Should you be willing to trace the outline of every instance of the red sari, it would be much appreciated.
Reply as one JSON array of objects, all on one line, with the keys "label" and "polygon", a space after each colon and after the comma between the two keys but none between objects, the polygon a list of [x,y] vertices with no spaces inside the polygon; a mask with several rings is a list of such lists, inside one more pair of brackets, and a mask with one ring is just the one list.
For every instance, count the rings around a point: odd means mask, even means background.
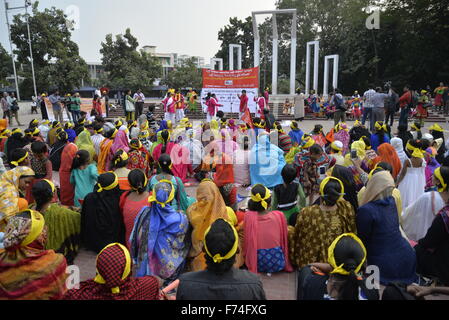
[{"label": "red sari", "polygon": [[61,155],[60,176],[60,190],[61,204],[67,206],[74,206],[74,186],[70,182],[71,171],[73,159],[74,159],[78,150],[77,146],[72,143],[68,143],[64,149]]}]

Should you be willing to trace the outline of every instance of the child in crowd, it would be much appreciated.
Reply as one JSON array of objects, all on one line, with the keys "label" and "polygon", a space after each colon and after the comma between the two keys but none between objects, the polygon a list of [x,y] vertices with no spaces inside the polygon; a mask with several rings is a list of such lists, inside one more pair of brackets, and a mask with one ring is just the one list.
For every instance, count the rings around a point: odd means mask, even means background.
[{"label": "child in crowd", "polygon": [[99,175],[97,169],[96,163],[90,163],[90,157],[89,152],[83,150],[79,150],[73,160],[72,167],[72,171],[70,179],[70,183],[74,186],[75,190],[75,195],[74,199],[75,207],[81,207],[81,203],[87,195],[93,191]]}]

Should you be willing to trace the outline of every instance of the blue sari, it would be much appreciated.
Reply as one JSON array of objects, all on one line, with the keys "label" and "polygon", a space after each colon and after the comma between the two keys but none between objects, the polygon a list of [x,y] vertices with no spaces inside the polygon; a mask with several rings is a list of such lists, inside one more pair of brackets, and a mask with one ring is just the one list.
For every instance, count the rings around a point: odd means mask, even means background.
[{"label": "blue sari", "polygon": [[67,132],[68,137],[68,141],[72,143],[74,142],[77,136],[75,130],[71,129],[65,129],[66,134]]},{"label": "blue sari", "polygon": [[[189,251],[190,246],[186,244],[185,239],[189,225],[188,217],[182,213],[175,211],[169,203],[163,207],[160,203],[153,202],[150,206],[142,209],[135,221],[135,225],[130,237],[131,249],[131,256],[137,267],[136,277],[153,276],[157,276],[163,279],[168,279],[178,275],[184,265],[185,259]],[[169,195],[166,190],[159,189],[156,196],[157,201],[164,202],[168,199]]]},{"label": "blue sari", "polygon": [[164,121],[161,121],[160,126],[158,130],[155,132],[157,133],[164,130],[168,130],[168,128],[169,130],[168,125],[166,120],[162,120]]},{"label": "blue sari", "polygon": [[278,185],[283,183],[281,173],[286,163],[284,156],[284,152],[276,146],[270,143],[269,135],[262,135],[252,149],[250,156],[250,169],[251,183],[252,185],[261,184],[269,188],[273,188]]}]

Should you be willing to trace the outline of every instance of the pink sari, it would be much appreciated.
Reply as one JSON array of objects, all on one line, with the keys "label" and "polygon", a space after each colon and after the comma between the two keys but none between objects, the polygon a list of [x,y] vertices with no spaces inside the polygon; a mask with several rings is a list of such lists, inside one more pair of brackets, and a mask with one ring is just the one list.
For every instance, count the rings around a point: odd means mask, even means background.
[{"label": "pink sari", "polygon": [[115,155],[117,151],[121,150],[119,149],[123,150],[128,153],[130,149],[127,136],[125,131],[119,130],[117,134],[111,147],[111,151],[112,155]]},{"label": "pink sari", "polygon": [[245,215],[244,227],[245,241],[244,249],[245,261],[247,267],[250,272],[257,273],[258,264],[257,255],[257,249],[266,249],[281,246],[285,259],[285,272],[293,272],[293,268],[289,260],[288,241],[288,228],[286,219],[283,213],[278,211],[273,211],[265,215],[260,215],[256,212],[248,211]]},{"label": "pink sari", "polygon": [[[167,143],[165,154],[169,154],[173,164],[172,172],[175,176],[180,178],[184,183],[188,182],[187,177],[187,173],[193,173],[192,165],[190,161],[190,153],[188,149],[178,144],[171,142]],[[153,153],[153,158],[156,163],[159,159],[162,153],[163,144],[159,144],[154,150]]]}]

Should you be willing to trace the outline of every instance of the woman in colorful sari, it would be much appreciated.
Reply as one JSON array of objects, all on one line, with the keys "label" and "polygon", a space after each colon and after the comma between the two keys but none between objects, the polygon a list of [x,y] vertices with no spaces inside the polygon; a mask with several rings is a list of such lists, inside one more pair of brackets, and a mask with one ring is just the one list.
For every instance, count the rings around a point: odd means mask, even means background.
[{"label": "woman in colorful sari", "polygon": [[426,183],[426,191],[432,189],[434,186],[433,179],[433,175],[436,169],[442,166],[441,165],[436,159],[437,153],[437,151],[433,148],[430,147],[426,149],[425,156],[425,160],[427,164],[426,167],[425,171]]},{"label": "woman in colorful sari", "polygon": [[111,152],[114,156],[119,150],[122,150],[128,153],[130,149],[128,140],[127,135],[125,132],[120,130],[116,135],[114,139],[114,141],[111,147]]},{"label": "woman in colorful sari", "polygon": [[323,132],[323,126],[321,125],[315,125],[315,127],[311,134],[312,138],[315,140],[316,144],[320,145],[323,149],[326,146],[327,142],[326,138]]},{"label": "woman in colorful sari", "polygon": [[81,239],[84,246],[89,250],[97,253],[101,251],[106,245],[117,242],[125,245],[125,228],[120,208],[120,199],[122,192],[119,187],[118,177],[114,173],[110,172],[99,176],[97,185],[95,186],[94,191],[86,196],[83,203],[81,215]]},{"label": "woman in colorful sari", "polygon": [[251,184],[261,184],[269,188],[273,188],[278,185],[283,183],[281,173],[282,170],[286,164],[283,151],[276,146],[270,143],[270,136],[265,132],[260,135],[258,141],[251,150],[250,159],[250,166]]},{"label": "woman in colorful sari", "polygon": [[163,154],[159,159],[158,163],[161,173],[152,177],[149,184],[149,190],[153,190],[154,186],[160,181],[165,180],[171,181],[175,188],[175,197],[172,201],[171,206],[174,210],[179,211],[186,212],[188,208],[195,200],[189,197],[185,191],[183,181],[179,178],[174,176],[172,169],[172,160],[168,154]]},{"label": "woman in colorful sari", "polygon": [[[67,206],[74,206],[74,199],[75,193],[74,186],[70,182],[73,161],[76,156],[78,149],[76,145],[72,143],[68,142],[64,148],[61,157],[61,161],[59,174],[60,180],[60,196],[61,204]],[[65,132],[63,134],[67,135]]]},{"label": "woman in colorful sari", "polygon": [[[197,202],[193,204],[188,208],[187,213],[190,223],[193,229],[192,234],[192,246],[188,256],[190,259],[188,267],[190,271],[200,271],[206,269],[206,263],[203,248],[204,235],[206,231],[216,220],[221,218],[230,222],[235,226],[238,222],[233,210],[227,208],[218,188],[214,182],[205,179],[198,187],[196,195]],[[240,252],[237,255],[235,267],[240,268],[244,262],[242,247],[242,239],[239,243]],[[238,228],[240,240],[243,237],[243,229],[240,225]]]},{"label": "woman in colorful sari", "polygon": [[30,186],[34,178],[34,171],[28,167],[20,166],[4,173],[0,179],[0,232],[4,231],[6,225],[9,219],[17,213],[27,208],[28,203],[24,198],[26,189]]},{"label": "woman in colorful sari", "polygon": [[304,208],[298,216],[295,227],[289,227],[289,239],[290,257],[292,264],[301,268],[307,265],[315,262],[324,263],[328,262],[328,249],[332,242],[340,235],[346,233],[356,233],[356,226],[355,213],[354,209],[350,203],[344,199],[345,191],[342,181],[334,177],[328,177],[321,182],[320,191],[321,200],[319,205],[315,205]]},{"label": "woman in colorful sari", "polygon": [[218,152],[219,160],[216,166],[216,171],[213,177],[213,179],[220,191],[221,195],[222,195],[226,205],[231,208],[235,211],[237,211],[237,189],[235,186],[233,160],[230,156],[225,153]]},{"label": "woman in colorful sari", "polygon": [[232,140],[227,129],[221,129],[220,132],[221,136],[219,140],[215,140],[209,144],[209,146],[205,148],[210,150],[211,148],[215,149],[220,152],[225,153],[229,156],[232,157],[236,151],[240,149],[238,144]]},{"label": "woman in colorful sari", "polygon": [[150,162],[151,158],[147,150],[143,146],[139,139],[133,139],[130,143],[131,150],[128,154],[129,158],[128,162],[127,169],[131,170],[136,169],[140,169],[144,171],[147,176],[150,176]]},{"label": "woman in colorful sari", "polygon": [[119,243],[113,243],[106,246],[98,255],[96,261],[96,267],[97,273],[95,278],[80,283],[79,289],[70,289],[63,297],[64,300],[159,300],[159,294],[160,282],[156,277],[152,276],[137,278],[132,277],[132,262],[128,249]]},{"label": "woman in colorful sari", "polygon": [[114,156],[113,160],[112,158],[111,168],[116,175],[117,175],[119,183],[119,186],[122,191],[127,191],[131,190],[128,179],[128,176],[130,172],[130,169],[127,169],[128,162],[129,158],[128,154],[124,151],[123,150],[119,150]]},{"label": "woman in colorful sari", "polygon": [[154,160],[154,158],[153,153],[155,148],[159,145],[164,143],[164,140],[162,138],[162,134],[163,130],[157,132],[157,138],[156,142],[153,143],[150,149],[150,153]]},{"label": "woman in colorful sari", "polygon": [[108,132],[108,133],[105,137],[105,139],[101,142],[100,147],[100,152],[98,160],[98,170],[99,174],[102,174],[109,171],[110,169],[112,159],[114,155],[111,150],[114,142],[114,140],[119,131],[116,129],[111,130],[113,131]]},{"label": "woman in colorful sari", "polygon": [[368,254],[367,261],[369,265],[375,265],[379,267],[380,271],[380,283],[386,285],[391,282],[397,281],[410,284],[418,280],[416,273],[416,256],[413,249],[405,238],[401,235],[398,212],[395,201],[392,195],[395,184],[394,180],[390,173],[386,171],[381,171],[374,174],[368,183],[366,191],[363,196],[356,216],[358,235],[363,242],[367,249]]},{"label": "woman in colorful sari", "polygon": [[15,300],[57,300],[61,299],[67,289],[65,283],[67,276],[66,272],[67,264],[63,255],[57,254],[52,250],[44,250],[47,235],[47,231],[45,225],[44,217],[38,212],[30,210],[26,210],[11,218],[8,222],[3,240],[4,249],[0,249],[0,299]]},{"label": "woman in colorful sari", "polygon": [[159,145],[154,149],[153,153],[153,157],[154,161],[158,161],[160,156],[163,154],[168,154],[172,160],[173,167],[172,170],[175,176],[179,178],[184,182],[187,182],[187,173],[193,173],[192,168],[190,161],[190,157],[189,150],[181,146],[181,145],[170,142],[170,133],[166,130],[164,130],[161,135],[163,140],[163,144]]},{"label": "woman in colorful sari", "polygon": [[385,143],[390,143],[390,140],[388,136],[388,129],[387,125],[382,122],[376,122],[375,127],[375,131],[376,132],[371,135],[371,146],[373,150],[377,152],[377,148],[381,145]]},{"label": "woman in colorful sari", "polygon": [[62,206],[57,203],[53,203],[56,193],[56,189],[53,183],[48,180],[41,180],[34,185],[32,191],[33,197],[37,203],[30,208],[41,213],[45,220],[45,224],[48,230],[48,238],[45,247],[48,250],[53,250],[64,255],[69,265],[73,264],[78,252],[80,243],[80,226],[81,216],[79,212],[74,211],[69,208]]},{"label": "woman in colorful sari", "polygon": [[150,205],[144,208],[136,218],[135,225],[130,237],[131,249],[131,256],[137,267],[136,272],[136,277],[152,276],[156,276],[165,280],[165,285],[168,285],[179,277],[185,265],[185,260],[190,248],[190,244],[186,239],[189,223],[187,216],[183,213],[175,211],[170,204],[175,196],[175,189],[172,183],[167,180],[162,180],[155,185],[152,191],[152,195],[149,199]]},{"label": "woman in colorful sari", "polygon": [[91,139],[91,135],[89,131],[88,130],[84,130],[78,137],[75,144],[78,148],[78,150],[84,150],[88,152],[89,152],[90,157],[91,161],[98,161],[97,156],[95,150],[95,148]]},{"label": "woman in colorful sari", "polygon": [[343,144],[343,148],[342,153],[343,155],[347,153],[349,147],[350,137],[349,130],[346,124],[344,123],[340,123],[336,126],[334,136],[334,141],[339,141]]},{"label": "woman in colorful sari", "polygon": [[279,211],[270,211],[271,199],[271,193],[265,186],[258,184],[252,188],[251,194],[251,198],[248,203],[249,211],[245,214],[244,227],[245,240],[244,247],[245,262],[248,270],[254,273],[274,273],[282,271],[292,272],[293,268],[289,261],[288,242],[288,232],[287,221],[283,213]]},{"label": "woman in colorful sari", "polygon": [[71,143],[75,142],[75,140],[77,137],[76,133],[74,129],[74,124],[70,122],[67,122],[64,126],[64,130],[67,134],[68,135],[68,139]]}]

